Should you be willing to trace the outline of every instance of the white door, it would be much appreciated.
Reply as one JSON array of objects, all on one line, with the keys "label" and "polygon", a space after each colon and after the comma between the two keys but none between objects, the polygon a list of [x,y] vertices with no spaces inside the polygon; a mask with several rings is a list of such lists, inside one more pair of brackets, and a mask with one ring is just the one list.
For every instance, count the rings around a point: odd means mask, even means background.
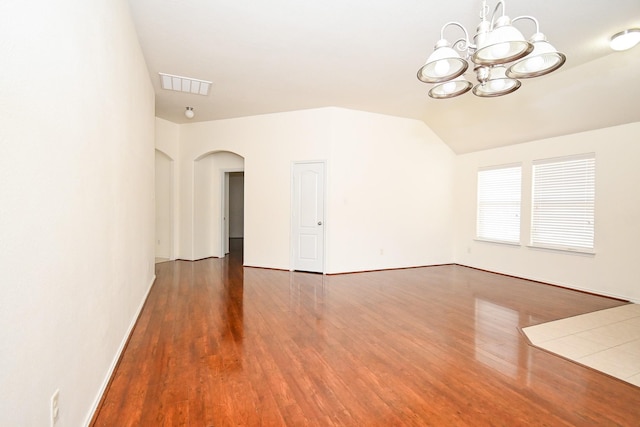
[{"label": "white door", "polygon": [[292,219],[293,269],[298,271],[319,272],[324,272],[324,162],[312,162],[310,163],[294,163],[293,168],[293,206]]}]

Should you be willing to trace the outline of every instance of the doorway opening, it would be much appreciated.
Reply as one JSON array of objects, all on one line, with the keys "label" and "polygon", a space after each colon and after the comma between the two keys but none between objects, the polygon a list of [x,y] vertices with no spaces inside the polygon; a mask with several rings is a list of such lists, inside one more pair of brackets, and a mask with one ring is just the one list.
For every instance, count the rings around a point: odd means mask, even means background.
[{"label": "doorway opening", "polygon": [[[237,222],[236,210],[230,211],[229,198],[231,191],[229,186],[232,185],[234,196],[243,191],[244,171],[244,158],[237,154],[228,151],[208,152],[194,160],[193,231],[193,260],[202,259],[211,257],[224,258],[229,250],[229,222],[230,214],[234,215],[234,228]],[[242,206],[242,237],[244,241],[244,214]],[[231,173],[242,173],[242,179],[238,180],[236,175],[231,179]],[[238,190],[237,181],[242,181],[242,191]]]},{"label": "doorway opening", "polygon": [[223,211],[221,214],[222,219],[222,252],[225,256],[231,253],[236,257],[242,255],[244,247],[244,171],[232,170],[224,170],[223,175],[222,203]]}]

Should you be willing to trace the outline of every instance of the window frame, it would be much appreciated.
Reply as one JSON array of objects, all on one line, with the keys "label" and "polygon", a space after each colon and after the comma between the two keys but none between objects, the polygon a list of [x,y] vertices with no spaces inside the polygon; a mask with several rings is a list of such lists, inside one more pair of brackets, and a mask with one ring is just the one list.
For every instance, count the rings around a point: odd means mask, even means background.
[{"label": "window frame", "polygon": [[[528,246],[532,248],[572,252],[587,254],[595,254],[596,168],[595,152],[573,155],[534,160],[531,169],[531,226]],[[542,227],[550,230],[554,226],[561,227],[556,240],[552,241],[554,231],[546,231],[547,237],[538,237],[545,231],[538,231]],[[577,214],[567,215],[571,210],[583,216],[587,226],[580,226],[575,218],[569,219],[568,216],[575,217]],[[538,197],[540,189],[537,185],[544,187],[544,196],[548,200],[553,197],[557,198],[554,203],[541,201]],[[555,181],[551,181],[553,172],[548,166],[563,165],[555,171]],[[590,236],[590,247],[583,244],[570,244],[571,239],[575,242],[588,241]],[[572,187],[563,193],[562,187],[568,180]],[[546,183],[540,183],[537,179],[544,171]],[[564,212],[558,210],[559,203],[568,206]],[[545,224],[540,225],[541,216],[548,218]],[[540,213],[541,206],[546,206],[546,213]],[[590,228],[586,233],[579,230]],[[582,199],[576,195],[582,192]],[[539,169],[547,167],[547,172]],[[564,177],[564,182],[557,181]],[[556,188],[556,194],[551,192]],[[580,162],[586,163],[580,166]],[[579,174],[581,169],[583,174]]]},{"label": "window frame", "polygon": [[[477,174],[476,197],[476,221],[475,240],[485,242],[499,243],[509,245],[520,246],[522,241],[522,192],[523,170],[522,163],[519,162],[478,168]],[[487,214],[491,214],[490,210],[482,209],[487,204],[481,199],[486,198],[482,186],[484,172],[504,170],[517,169],[517,178],[513,177],[513,182],[506,182],[514,186],[510,192],[500,194],[505,195],[517,196],[517,200],[508,200],[504,198],[500,200],[493,200],[498,205],[496,207],[512,205],[517,203],[517,207],[513,210],[513,206],[506,210],[512,212],[505,215],[514,214],[516,219],[511,222],[516,226],[510,232],[518,238],[511,239],[505,238],[496,234],[492,235],[482,231],[497,225],[491,223],[502,220],[499,218],[493,218],[483,225],[483,219]],[[500,183],[492,182],[491,186],[501,185]],[[485,175],[484,179],[488,179],[488,175]],[[497,180],[501,177],[495,177]]]}]

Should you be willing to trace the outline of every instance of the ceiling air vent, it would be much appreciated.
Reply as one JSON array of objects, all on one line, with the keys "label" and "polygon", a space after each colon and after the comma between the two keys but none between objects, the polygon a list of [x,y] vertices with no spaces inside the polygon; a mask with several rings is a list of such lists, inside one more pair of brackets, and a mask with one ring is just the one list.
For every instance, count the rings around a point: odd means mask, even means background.
[{"label": "ceiling air vent", "polygon": [[176,91],[206,96],[208,95],[210,87],[212,83],[208,81],[185,77],[167,74],[163,73],[159,73],[161,80],[161,86],[163,89]]}]

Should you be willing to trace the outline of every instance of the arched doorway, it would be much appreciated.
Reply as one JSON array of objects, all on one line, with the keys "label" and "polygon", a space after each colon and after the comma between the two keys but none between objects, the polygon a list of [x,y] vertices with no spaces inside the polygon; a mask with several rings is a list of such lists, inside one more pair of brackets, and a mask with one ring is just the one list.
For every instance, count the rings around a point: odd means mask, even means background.
[{"label": "arched doorway", "polygon": [[229,179],[230,173],[244,173],[244,158],[237,154],[225,151],[207,153],[197,158],[194,162],[194,199],[193,222],[193,259],[201,259],[211,257],[224,257],[228,247],[229,231],[229,215],[231,211],[229,205],[229,197],[231,189],[229,185]]}]

